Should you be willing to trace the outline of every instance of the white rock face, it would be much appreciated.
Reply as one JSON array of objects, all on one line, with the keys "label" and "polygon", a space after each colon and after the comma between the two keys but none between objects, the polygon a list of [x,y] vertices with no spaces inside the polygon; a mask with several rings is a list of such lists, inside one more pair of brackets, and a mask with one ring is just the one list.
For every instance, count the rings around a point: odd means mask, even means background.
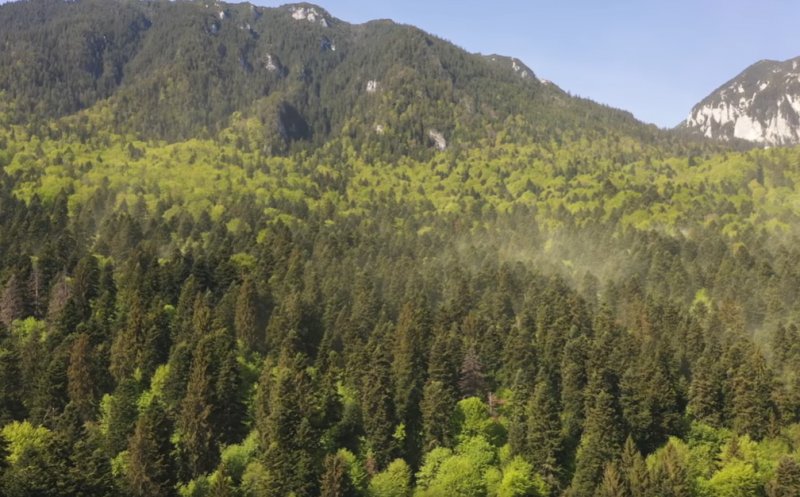
[{"label": "white rock face", "polygon": [[375,127],[375,130],[377,134],[382,135],[385,133],[385,129],[383,125],[379,124],[378,123]]},{"label": "white rock face", "polygon": [[329,24],[326,18],[313,7],[292,7],[291,10],[293,19],[298,20],[305,20],[311,23],[317,23],[324,27],[328,27]]},{"label": "white rock face", "polygon": [[431,129],[428,134],[429,137],[433,142],[438,151],[445,151],[447,147],[447,143],[442,133],[438,132],[437,130]]},{"label": "white rock face", "polygon": [[517,61],[517,59],[512,58],[512,68],[515,72],[519,74],[521,78],[525,79],[529,77],[529,73],[527,69]]},{"label": "white rock face", "polygon": [[378,82],[375,80],[370,80],[367,82],[366,89],[367,93],[376,93],[379,87]]},{"label": "white rock face", "polygon": [[265,67],[268,71],[273,72],[277,71],[280,69],[279,68],[271,54],[267,54],[266,56],[266,60]]},{"label": "white rock face", "polygon": [[697,129],[706,137],[724,140],[736,138],[762,144],[767,146],[800,144],[800,80],[800,76],[795,71],[800,63],[800,58],[784,62],[764,61],[758,62],[710,95],[694,108],[684,122],[685,127]]}]

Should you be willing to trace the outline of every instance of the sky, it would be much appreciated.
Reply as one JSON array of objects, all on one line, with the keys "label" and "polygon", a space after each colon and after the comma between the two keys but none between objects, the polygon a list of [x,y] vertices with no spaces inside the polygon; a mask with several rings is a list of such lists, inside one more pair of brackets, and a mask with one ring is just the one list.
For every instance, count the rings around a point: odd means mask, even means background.
[{"label": "sky", "polygon": [[[507,0],[503,1],[443,0],[314,0],[336,17],[355,24],[374,19],[391,19],[397,22],[414,25],[472,52],[495,53],[519,58],[541,78],[550,80],[571,93],[632,112],[639,119],[665,127],[675,126],[687,116],[693,105],[753,63],[763,59],[784,60],[800,56],[800,0]],[[278,6],[288,2],[254,0],[257,5]]]}]

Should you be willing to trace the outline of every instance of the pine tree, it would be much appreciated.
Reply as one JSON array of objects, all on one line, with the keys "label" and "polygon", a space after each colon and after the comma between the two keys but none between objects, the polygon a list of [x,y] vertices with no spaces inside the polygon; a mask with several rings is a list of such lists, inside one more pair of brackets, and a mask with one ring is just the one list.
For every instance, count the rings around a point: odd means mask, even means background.
[{"label": "pine tree", "polygon": [[784,456],[779,462],[775,472],[775,476],[766,486],[766,492],[769,497],[800,497],[800,465],[791,457]]},{"label": "pine tree", "polygon": [[320,497],[357,497],[357,492],[351,481],[347,471],[348,467],[347,462],[339,453],[335,454],[329,454],[325,457],[323,472],[320,484]]},{"label": "pine tree", "polygon": [[737,370],[732,379],[733,399],[733,428],[739,433],[746,433],[756,440],[760,440],[766,435],[770,425],[771,418],[774,414],[774,407],[772,403],[773,385],[773,377],[763,357],[758,351],[754,350],[750,355],[747,363],[741,365]]},{"label": "pine tree", "polygon": [[459,387],[463,398],[475,396],[480,397],[486,392],[487,386],[482,362],[478,356],[474,347],[470,347],[465,354],[460,370]]},{"label": "pine tree", "polygon": [[396,424],[395,417],[389,358],[382,345],[371,341],[368,346],[372,352],[371,357],[372,362],[363,381],[363,389],[361,399],[361,405],[363,424],[368,450],[370,451],[374,468],[379,470],[385,467],[392,459],[395,454],[395,443],[393,436]]},{"label": "pine tree", "polygon": [[405,457],[414,466],[421,456],[420,451],[421,442],[420,409],[419,405],[423,395],[423,387],[425,380],[425,349],[424,338],[427,334],[428,319],[424,308],[409,302],[404,305],[401,311],[395,328],[392,365],[394,402],[397,417],[405,426]]},{"label": "pine tree", "polygon": [[566,343],[561,360],[561,421],[565,453],[571,453],[577,448],[585,417],[585,392],[588,381],[585,367],[586,361],[586,340],[582,337],[570,340]]},{"label": "pine tree", "polygon": [[457,403],[451,391],[441,381],[429,379],[424,388],[422,401],[420,406],[423,428],[423,450],[426,452],[438,447],[450,445],[453,437],[452,414]]},{"label": "pine tree", "polygon": [[137,382],[131,378],[127,378],[118,384],[111,399],[108,429],[108,441],[109,453],[114,456],[126,448],[129,435],[130,435],[134,428],[138,413],[137,408],[137,402],[140,392],[140,388]]},{"label": "pine tree", "polygon": [[674,445],[670,442],[662,451],[657,458],[651,473],[651,478],[652,492],[656,495],[667,497],[690,497],[694,495],[686,467]]},{"label": "pine tree", "polygon": [[82,420],[87,421],[93,419],[95,407],[95,385],[93,380],[92,349],[88,335],[81,333],[75,337],[71,347],[69,367],[67,371],[68,393],[70,400],[77,408]]},{"label": "pine tree", "polygon": [[607,463],[603,472],[603,477],[595,495],[598,497],[629,497],[626,491],[623,480],[614,462]]},{"label": "pine tree", "polygon": [[543,476],[552,484],[557,482],[560,474],[558,457],[561,447],[561,427],[560,412],[557,402],[557,396],[552,379],[545,377],[540,377],[534,389],[533,395],[528,403],[527,410],[527,449],[526,454],[533,465],[535,471]]},{"label": "pine tree", "polygon": [[719,364],[719,350],[715,348],[716,352],[704,353],[698,360],[692,373],[692,379],[689,390],[689,399],[687,410],[692,417],[697,420],[713,426],[721,426],[725,399],[723,388],[724,374]]},{"label": "pine tree", "polygon": [[210,472],[217,464],[218,452],[215,443],[218,435],[213,424],[212,413],[214,397],[213,359],[212,341],[204,340],[199,343],[195,350],[185,396],[182,400],[176,426],[180,434],[178,449],[181,465],[181,480],[188,481],[202,474]]},{"label": "pine tree", "polygon": [[23,392],[23,379],[20,367],[20,355],[16,348],[4,348],[0,347],[0,426],[4,426],[14,420],[19,420],[26,417],[26,410],[23,401],[24,397]]},{"label": "pine tree", "polygon": [[21,284],[17,278],[16,274],[12,274],[6,282],[0,295],[0,321],[5,327],[10,329],[13,321],[17,319],[22,318],[25,313],[24,296],[23,290]]},{"label": "pine tree", "polygon": [[620,467],[628,495],[632,497],[649,495],[650,489],[650,475],[645,461],[630,434],[626,440],[623,448],[620,463]]},{"label": "pine tree", "polygon": [[613,396],[605,390],[599,389],[594,396],[591,406],[587,411],[585,427],[576,457],[576,467],[570,489],[570,495],[576,497],[591,497],[596,487],[600,481],[605,464],[616,456],[620,448],[621,442],[620,422]]},{"label": "pine tree", "polygon": [[176,482],[176,470],[171,454],[173,447],[170,441],[170,437],[172,433],[172,424],[167,415],[165,408],[158,400],[154,400],[146,407],[137,420],[135,430],[129,441],[128,448],[128,466],[125,474],[127,487],[132,496],[139,497],[168,497],[174,495],[174,486]]},{"label": "pine tree", "polygon": [[293,494],[299,497],[306,497],[312,495],[319,480],[314,456],[319,437],[307,416],[313,414],[306,403],[312,394],[311,389],[311,381],[305,369],[306,359],[299,354],[293,355],[283,352],[280,363],[274,370],[267,389],[260,394],[263,403],[268,394],[268,406],[263,406],[256,421],[262,440],[262,446],[264,450],[263,463],[269,474],[269,478],[266,484],[266,496],[271,497],[280,497]]},{"label": "pine tree", "polygon": [[246,278],[239,288],[236,300],[234,321],[235,325],[237,339],[243,343],[247,349],[256,351],[264,349],[261,346],[263,339],[258,332],[258,297],[255,285],[251,278]]}]

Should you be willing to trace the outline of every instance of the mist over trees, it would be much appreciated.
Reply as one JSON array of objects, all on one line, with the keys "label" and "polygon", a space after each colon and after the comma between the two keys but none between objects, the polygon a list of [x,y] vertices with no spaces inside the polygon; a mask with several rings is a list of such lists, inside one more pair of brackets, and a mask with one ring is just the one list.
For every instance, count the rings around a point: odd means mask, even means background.
[{"label": "mist over trees", "polygon": [[[0,52],[0,383],[0,494],[10,496],[477,496],[788,496],[800,494],[800,400],[798,192],[800,149],[744,150],[646,126],[624,113],[573,97],[501,65],[506,61],[471,55],[413,28],[381,22],[351,27],[319,10],[330,26],[291,17],[293,11],[226,4],[33,0],[0,6],[0,40],[15,49]],[[59,59],[46,74],[35,64],[15,73],[13,64],[32,54]],[[150,36],[172,35],[171,54],[155,51]],[[366,93],[366,69],[380,78],[375,93]],[[429,139],[431,128],[448,138],[444,151]]]}]

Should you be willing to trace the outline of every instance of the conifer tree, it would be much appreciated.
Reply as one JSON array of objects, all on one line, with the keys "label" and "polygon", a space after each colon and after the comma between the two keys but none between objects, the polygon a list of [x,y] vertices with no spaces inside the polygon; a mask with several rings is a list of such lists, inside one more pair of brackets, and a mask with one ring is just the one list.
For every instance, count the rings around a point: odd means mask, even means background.
[{"label": "conifer tree", "polygon": [[259,337],[257,317],[258,312],[258,298],[255,285],[251,278],[246,278],[239,288],[236,299],[234,323],[235,322],[236,336],[249,350],[261,350],[260,343],[263,337]]},{"label": "conifer tree", "polygon": [[367,447],[371,454],[374,469],[379,470],[385,467],[393,458],[396,448],[393,436],[396,426],[391,377],[390,372],[391,367],[387,353],[381,344],[371,342],[368,346],[371,351],[371,366],[368,370],[363,381],[363,389],[361,403],[363,426],[366,437]]},{"label": "conifer tree", "polygon": [[624,444],[620,461],[620,468],[628,495],[632,497],[649,495],[650,489],[650,474],[644,459],[630,434]]},{"label": "conifer tree", "polygon": [[607,463],[603,472],[603,477],[595,495],[598,497],[629,497],[626,491],[623,480],[614,462]]},{"label": "conifer tree", "polygon": [[423,396],[420,407],[423,427],[423,450],[427,452],[437,447],[451,445],[453,435],[452,416],[456,401],[452,393],[441,381],[429,379],[426,383],[423,392]]},{"label": "conifer tree", "polygon": [[74,339],[70,352],[69,367],[67,371],[68,393],[70,400],[76,407],[82,420],[87,421],[93,419],[95,404],[95,390],[93,378],[92,356],[92,348],[89,340],[89,336],[84,333],[80,333]]},{"label": "conifer tree", "polygon": [[760,440],[766,435],[770,425],[771,417],[774,413],[774,407],[772,403],[773,383],[772,373],[769,369],[763,356],[755,349],[747,359],[747,363],[740,365],[732,379],[733,397],[732,405],[733,417],[733,427],[740,433],[746,433],[756,440]]},{"label": "conifer tree", "polygon": [[178,447],[181,463],[181,477],[186,481],[212,470],[218,463],[218,444],[221,434],[221,420],[215,419],[216,395],[216,382],[220,367],[218,356],[220,342],[215,335],[207,335],[199,341],[194,352],[185,395],[181,403],[176,425],[180,435]]},{"label": "conifer tree", "polygon": [[131,378],[126,378],[118,384],[111,399],[108,427],[108,442],[109,453],[113,456],[126,448],[129,436],[134,428],[138,413],[137,408],[137,402],[140,392],[140,388],[137,382]]},{"label": "conifer tree", "polygon": [[585,426],[576,457],[576,468],[569,491],[570,495],[576,497],[591,497],[596,487],[600,482],[605,464],[616,456],[621,446],[620,422],[613,396],[605,390],[599,389],[593,397],[591,407],[587,410]]},{"label": "conifer tree", "polygon": [[527,449],[526,453],[536,472],[542,475],[552,484],[556,483],[559,478],[559,464],[558,457],[561,447],[561,438],[562,434],[560,412],[557,402],[557,395],[551,378],[541,376],[537,382],[532,396],[527,407]]},{"label": "conifer tree", "polygon": [[792,457],[784,456],[779,462],[776,469],[774,478],[766,485],[766,492],[769,497],[800,497],[800,466]]},{"label": "conifer tree", "polygon": [[483,364],[478,356],[474,346],[468,349],[461,364],[459,380],[459,387],[462,398],[475,396],[482,397],[486,390],[487,384],[484,372]]},{"label": "conifer tree", "polygon": [[348,474],[348,467],[347,462],[339,453],[334,454],[329,454],[325,457],[323,471],[320,484],[320,497],[357,497],[356,490]]},{"label": "conifer tree", "polygon": [[163,406],[160,401],[156,399],[147,406],[138,418],[134,432],[128,443],[128,465],[125,475],[129,492],[136,497],[168,497],[174,495],[174,486],[176,482],[176,470],[172,457],[173,446],[170,441],[172,430],[172,425]]},{"label": "conifer tree", "polygon": [[672,443],[668,443],[661,453],[659,453],[651,473],[651,478],[652,492],[656,495],[667,497],[691,497],[693,492],[687,470],[685,464],[674,445]]},{"label": "conifer tree", "polygon": [[419,404],[423,396],[423,387],[425,380],[425,349],[424,338],[427,333],[427,314],[422,306],[407,302],[401,310],[395,330],[392,367],[394,402],[397,417],[405,426],[405,444],[404,451],[407,459],[415,465],[420,457],[421,433]]}]

